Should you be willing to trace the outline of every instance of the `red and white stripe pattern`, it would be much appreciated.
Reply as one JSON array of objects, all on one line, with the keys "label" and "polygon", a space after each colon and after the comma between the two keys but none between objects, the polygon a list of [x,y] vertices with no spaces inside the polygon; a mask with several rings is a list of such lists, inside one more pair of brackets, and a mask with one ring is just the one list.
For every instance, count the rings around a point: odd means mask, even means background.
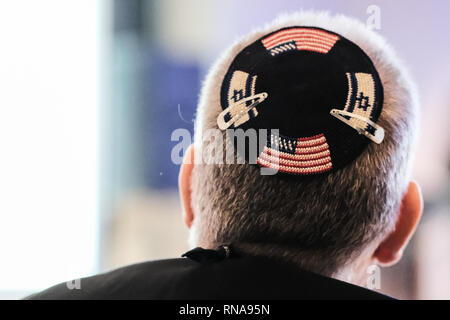
[{"label": "red and white stripe pattern", "polygon": [[262,43],[272,56],[276,55],[283,52],[293,50],[305,50],[317,52],[325,54],[334,46],[339,37],[331,33],[319,29],[295,27],[279,31],[263,39]]},{"label": "red and white stripe pattern", "polygon": [[[329,146],[323,133],[315,136],[303,138],[298,138],[295,142],[295,147],[291,142],[287,142],[282,138],[275,138],[271,137],[271,145],[275,146],[278,150],[266,146],[257,159],[257,163],[261,166],[274,169],[286,173],[306,175],[324,172],[332,169],[332,164]],[[284,152],[279,150],[291,150],[291,152]]]}]

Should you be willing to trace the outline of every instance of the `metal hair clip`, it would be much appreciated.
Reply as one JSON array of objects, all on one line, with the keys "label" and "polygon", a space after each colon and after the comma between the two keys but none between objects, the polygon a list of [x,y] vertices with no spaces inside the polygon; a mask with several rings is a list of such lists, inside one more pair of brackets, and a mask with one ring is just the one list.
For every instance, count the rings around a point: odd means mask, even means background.
[{"label": "metal hair clip", "polygon": [[[369,119],[357,114],[337,109],[331,109],[330,114],[353,128],[358,131],[358,133],[364,135],[375,143],[379,144],[383,141],[385,133],[384,134],[384,129]],[[364,128],[359,125],[358,122],[353,122],[346,118],[347,117],[356,118],[373,127],[376,131],[372,134]]]},{"label": "metal hair clip", "polygon": [[[265,92],[261,92],[263,93],[256,94],[252,96],[242,99],[232,104],[222,111],[217,118],[217,122],[218,126],[221,130],[225,130],[235,123],[240,119],[246,115],[248,115],[250,111],[256,108],[256,106],[266,99],[269,95]],[[228,121],[225,120],[225,117],[228,113],[232,115],[232,111],[236,108],[243,108]],[[248,101],[254,101],[250,105],[246,106],[245,103]],[[244,106],[241,105],[244,104]]]}]

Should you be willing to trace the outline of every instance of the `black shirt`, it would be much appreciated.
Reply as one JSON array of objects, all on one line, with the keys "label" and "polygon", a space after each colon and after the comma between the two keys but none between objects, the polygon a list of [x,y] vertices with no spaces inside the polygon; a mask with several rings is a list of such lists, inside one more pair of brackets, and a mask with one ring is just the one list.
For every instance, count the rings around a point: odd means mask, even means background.
[{"label": "black shirt", "polygon": [[36,294],[30,296],[25,299],[203,299],[343,299],[392,299],[387,296],[358,286],[303,270],[294,265],[280,262],[268,258],[247,256],[239,257],[232,257],[215,261],[200,262],[189,258],[185,258],[151,261],[127,266],[113,271],[82,279],[78,282],[79,286],[62,283]]}]

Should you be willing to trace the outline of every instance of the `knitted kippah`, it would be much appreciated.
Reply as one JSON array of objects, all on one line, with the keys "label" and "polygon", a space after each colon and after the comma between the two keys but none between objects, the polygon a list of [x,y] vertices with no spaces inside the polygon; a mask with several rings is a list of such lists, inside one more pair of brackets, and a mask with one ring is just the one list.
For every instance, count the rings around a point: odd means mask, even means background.
[{"label": "knitted kippah", "polygon": [[[381,143],[384,136],[384,130],[377,123],[383,104],[383,88],[378,74],[371,60],[357,45],[337,34],[323,29],[311,27],[287,27],[266,35],[244,48],[233,60],[226,74],[221,87],[221,106],[223,110],[216,121],[220,129],[267,129],[268,134],[263,143],[263,147],[258,150],[256,159],[249,159],[249,152],[245,154],[246,159],[263,167],[272,168],[286,174],[303,175],[328,173],[341,168],[359,156],[370,142]],[[279,129],[275,135],[270,129]],[[258,135],[258,147],[262,138]]]}]

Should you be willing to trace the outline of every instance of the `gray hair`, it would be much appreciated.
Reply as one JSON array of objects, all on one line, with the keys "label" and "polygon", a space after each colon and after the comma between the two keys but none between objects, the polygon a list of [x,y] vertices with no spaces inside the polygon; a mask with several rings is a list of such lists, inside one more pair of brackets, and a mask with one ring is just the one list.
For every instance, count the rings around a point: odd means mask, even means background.
[{"label": "gray hair", "polygon": [[293,262],[306,269],[331,276],[349,262],[369,243],[384,236],[393,229],[403,194],[407,190],[412,164],[412,153],[417,129],[418,105],[415,90],[407,74],[395,54],[382,37],[366,28],[362,23],[342,15],[332,16],[326,13],[301,12],[291,15],[283,16],[236,42],[212,67],[203,86],[197,112],[194,146],[198,149],[203,147],[202,135],[207,130],[217,128],[216,119],[221,110],[219,96],[222,81],[233,59],[242,49],[267,33],[289,26],[315,26],[334,31],[359,45],[371,59],[379,73],[384,89],[384,99],[383,110],[378,122],[385,130],[385,140],[379,145],[369,144],[365,151],[351,164],[327,175],[321,175],[306,180],[284,179],[278,175],[272,176],[261,175],[258,167],[250,164],[198,164],[194,166],[191,184],[192,192],[192,206],[195,216],[191,234],[191,243],[211,248],[223,244],[231,244],[245,252],[257,255],[264,255]]}]

